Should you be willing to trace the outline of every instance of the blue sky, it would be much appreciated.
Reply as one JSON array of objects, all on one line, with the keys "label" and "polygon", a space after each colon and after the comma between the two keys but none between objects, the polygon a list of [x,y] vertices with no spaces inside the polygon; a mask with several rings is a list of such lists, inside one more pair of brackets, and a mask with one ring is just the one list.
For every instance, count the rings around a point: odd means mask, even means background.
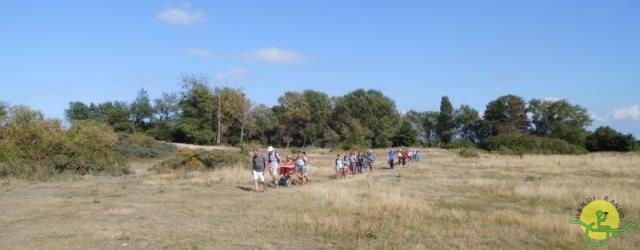
[{"label": "blue sky", "polygon": [[395,99],[399,110],[438,110],[441,95],[448,95],[455,106],[467,103],[483,112],[486,103],[501,95],[516,94],[526,98],[563,98],[586,107],[596,120],[593,125],[610,125],[617,129],[640,136],[640,14],[640,1],[332,1],[325,0],[269,1],[254,0],[220,1],[18,1],[2,1],[0,20],[0,99],[11,104],[25,104],[43,111],[47,116],[61,118],[69,101],[100,102],[110,100],[132,101],[140,87],[147,89],[154,98],[162,93],[180,90],[179,81],[183,73],[200,73],[210,75],[214,86],[242,87],[254,102],[272,105],[285,90],[317,89],[333,95],[341,95],[357,88],[375,88]]}]

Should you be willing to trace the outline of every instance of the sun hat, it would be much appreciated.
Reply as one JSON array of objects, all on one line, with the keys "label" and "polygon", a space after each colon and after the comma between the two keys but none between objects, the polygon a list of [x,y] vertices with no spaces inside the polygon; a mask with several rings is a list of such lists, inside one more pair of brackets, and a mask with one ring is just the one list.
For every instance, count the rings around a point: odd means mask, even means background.
[{"label": "sun hat", "polygon": [[269,146],[267,150],[269,152],[273,151],[275,149],[271,146]]}]

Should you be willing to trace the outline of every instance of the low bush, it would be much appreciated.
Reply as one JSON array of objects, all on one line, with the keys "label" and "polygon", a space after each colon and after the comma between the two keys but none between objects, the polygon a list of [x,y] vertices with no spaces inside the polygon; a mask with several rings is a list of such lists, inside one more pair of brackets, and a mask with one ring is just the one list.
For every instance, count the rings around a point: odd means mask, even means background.
[{"label": "low bush", "polygon": [[480,156],[476,149],[463,148],[458,153],[458,155],[464,158],[479,158]]},{"label": "low bush", "polygon": [[165,160],[154,166],[150,169],[158,172],[185,171],[196,171],[216,169],[234,165],[248,165],[249,156],[245,154],[236,152],[220,150],[207,151],[206,150],[179,149],[175,156]]},{"label": "low bush", "polygon": [[559,139],[544,137],[529,135],[499,135],[497,136],[493,136],[488,138],[484,147],[487,150],[505,154],[513,154],[517,155],[526,154],[584,154],[588,152],[585,148],[571,144],[563,140]]},{"label": "low bush", "polygon": [[59,120],[51,119],[44,119],[41,113],[24,106],[16,106],[10,108],[7,114],[0,123],[0,176],[13,176],[21,178],[45,178],[58,173],[87,174],[99,174],[103,173],[116,175],[128,173],[129,169],[123,156],[112,149],[118,140],[112,128],[104,124],[93,121],[76,121],[71,128],[65,131]]},{"label": "low bush", "polygon": [[168,143],[160,142],[144,134],[140,133],[129,134],[125,133],[118,133],[118,143],[114,146],[115,150],[126,157],[145,158],[159,158],[170,155],[175,153],[177,149],[174,145]]},{"label": "low bush", "polygon": [[476,148],[476,145],[472,142],[468,140],[456,140],[444,146],[445,149],[450,149],[469,148]]}]

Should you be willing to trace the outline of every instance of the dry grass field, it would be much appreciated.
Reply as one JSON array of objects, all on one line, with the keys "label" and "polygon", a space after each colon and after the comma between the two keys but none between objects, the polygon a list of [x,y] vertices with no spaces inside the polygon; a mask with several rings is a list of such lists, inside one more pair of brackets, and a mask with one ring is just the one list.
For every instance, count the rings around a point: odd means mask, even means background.
[{"label": "dry grass field", "polygon": [[[87,176],[38,183],[11,179],[0,180],[0,249],[585,249],[590,248],[579,226],[569,224],[586,198],[609,196],[619,202],[625,215],[621,222],[633,221],[640,224],[640,154],[593,154],[582,156],[509,156],[482,154],[480,158],[462,158],[453,152],[430,149],[423,153],[424,160],[410,168],[387,169],[382,160],[378,161],[374,172],[341,180],[332,179],[334,153],[317,149],[310,154],[312,169],[309,185],[270,189],[263,193],[247,191],[252,187],[248,170],[238,167],[209,172],[161,174],[146,171],[154,162],[132,162],[136,174],[121,177]],[[600,249],[637,249],[640,244],[640,228],[631,228]],[[382,159],[385,152],[379,151],[377,155]]]}]

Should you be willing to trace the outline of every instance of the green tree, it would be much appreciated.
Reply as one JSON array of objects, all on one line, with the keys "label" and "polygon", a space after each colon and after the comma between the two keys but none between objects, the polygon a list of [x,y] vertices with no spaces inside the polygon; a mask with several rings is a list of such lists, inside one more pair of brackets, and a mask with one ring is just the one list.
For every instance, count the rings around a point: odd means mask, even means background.
[{"label": "green tree", "polygon": [[589,135],[586,139],[586,148],[590,151],[615,151],[626,152],[636,150],[638,146],[635,139],[632,134],[625,135],[607,126],[596,128],[593,134]]},{"label": "green tree", "polygon": [[126,102],[116,101],[111,102],[105,102],[98,105],[99,113],[107,118],[102,122],[106,122],[108,125],[112,126],[115,131],[122,132],[131,132],[130,112],[129,107]]},{"label": "green tree", "polygon": [[479,123],[480,119],[479,112],[471,107],[467,105],[461,105],[460,108],[455,111],[455,119],[456,129],[460,138],[464,140],[467,140],[475,142],[477,138],[476,133]]},{"label": "green tree", "polygon": [[431,147],[435,146],[439,144],[439,139],[437,135],[438,119],[440,115],[441,114],[437,111],[428,111],[424,113],[423,122],[424,136],[426,140],[426,145]]},{"label": "green tree", "polygon": [[72,122],[78,120],[94,120],[102,122],[106,122],[107,119],[106,114],[102,113],[98,105],[92,104],[91,102],[89,106],[82,102],[77,101],[69,103],[69,108],[65,110],[65,115],[68,121]]},{"label": "green tree", "polygon": [[416,136],[416,142],[421,144],[422,145],[427,145],[427,139],[425,133],[424,124],[425,116],[426,112],[419,112],[414,110],[410,110],[404,115],[404,119],[408,121],[415,132]]},{"label": "green tree", "polygon": [[440,111],[438,119],[437,127],[436,131],[442,143],[447,144],[451,142],[453,138],[455,127],[455,123],[453,111],[453,107],[447,96],[443,96],[441,100]]},{"label": "green tree", "polygon": [[210,144],[213,142],[215,125],[215,102],[213,92],[209,86],[209,78],[205,76],[185,75],[182,80],[183,90],[179,105],[181,110],[177,122],[175,133],[175,140],[179,142],[195,143],[200,144]]},{"label": "green tree", "polygon": [[526,114],[526,102],[521,97],[513,95],[505,95],[507,96],[502,96],[493,101],[488,104],[484,114],[484,118],[487,122],[486,124],[491,132],[492,135],[505,134],[521,134],[527,132],[528,122]]},{"label": "green tree", "polygon": [[329,120],[331,116],[333,105],[330,97],[326,94],[322,92],[313,90],[305,90],[303,93],[306,107],[310,112],[310,119],[306,129],[306,134],[310,143],[316,146],[324,146],[324,136],[327,132],[330,136]]},{"label": "green tree", "polygon": [[234,144],[239,142],[244,136],[244,127],[250,104],[250,100],[247,98],[242,90],[235,88],[223,87],[221,88],[215,88],[214,93],[215,104],[213,108],[214,108],[216,115],[216,144],[225,143],[229,143]]},{"label": "green tree", "polygon": [[392,140],[393,141],[393,145],[394,147],[401,146],[411,146],[415,144],[417,135],[410,121],[406,120],[403,120],[399,128],[394,136]]},{"label": "green tree", "polygon": [[332,117],[333,122],[332,128],[340,134],[342,140],[346,143],[363,143],[359,145],[378,147],[387,147],[391,146],[391,139],[395,133],[400,117],[393,100],[383,95],[381,91],[358,89],[341,97],[336,99],[334,111]]},{"label": "green tree", "polygon": [[542,101],[538,99],[532,99],[529,103],[528,111],[531,117],[531,132],[536,135],[547,136],[564,140],[577,145],[584,145],[587,134],[586,128],[593,122],[586,109],[578,105],[571,105],[567,100],[551,101]]},{"label": "green tree", "polygon": [[278,99],[279,105],[274,110],[279,119],[279,123],[284,129],[281,134],[282,141],[288,148],[292,142],[301,146],[305,146],[308,138],[306,132],[307,126],[311,119],[311,113],[306,104],[305,97],[303,94],[296,92],[287,92]]},{"label": "green tree", "polygon": [[173,140],[173,132],[176,126],[176,123],[180,110],[179,102],[181,102],[177,93],[163,93],[161,97],[154,100],[154,109],[156,112],[152,119],[153,128],[146,132],[158,140],[164,140],[169,141]]},{"label": "green tree", "polygon": [[145,89],[140,89],[135,100],[131,103],[130,108],[131,117],[135,128],[138,129],[145,130],[150,128],[151,121],[152,117],[155,112],[151,104],[149,96]]}]

